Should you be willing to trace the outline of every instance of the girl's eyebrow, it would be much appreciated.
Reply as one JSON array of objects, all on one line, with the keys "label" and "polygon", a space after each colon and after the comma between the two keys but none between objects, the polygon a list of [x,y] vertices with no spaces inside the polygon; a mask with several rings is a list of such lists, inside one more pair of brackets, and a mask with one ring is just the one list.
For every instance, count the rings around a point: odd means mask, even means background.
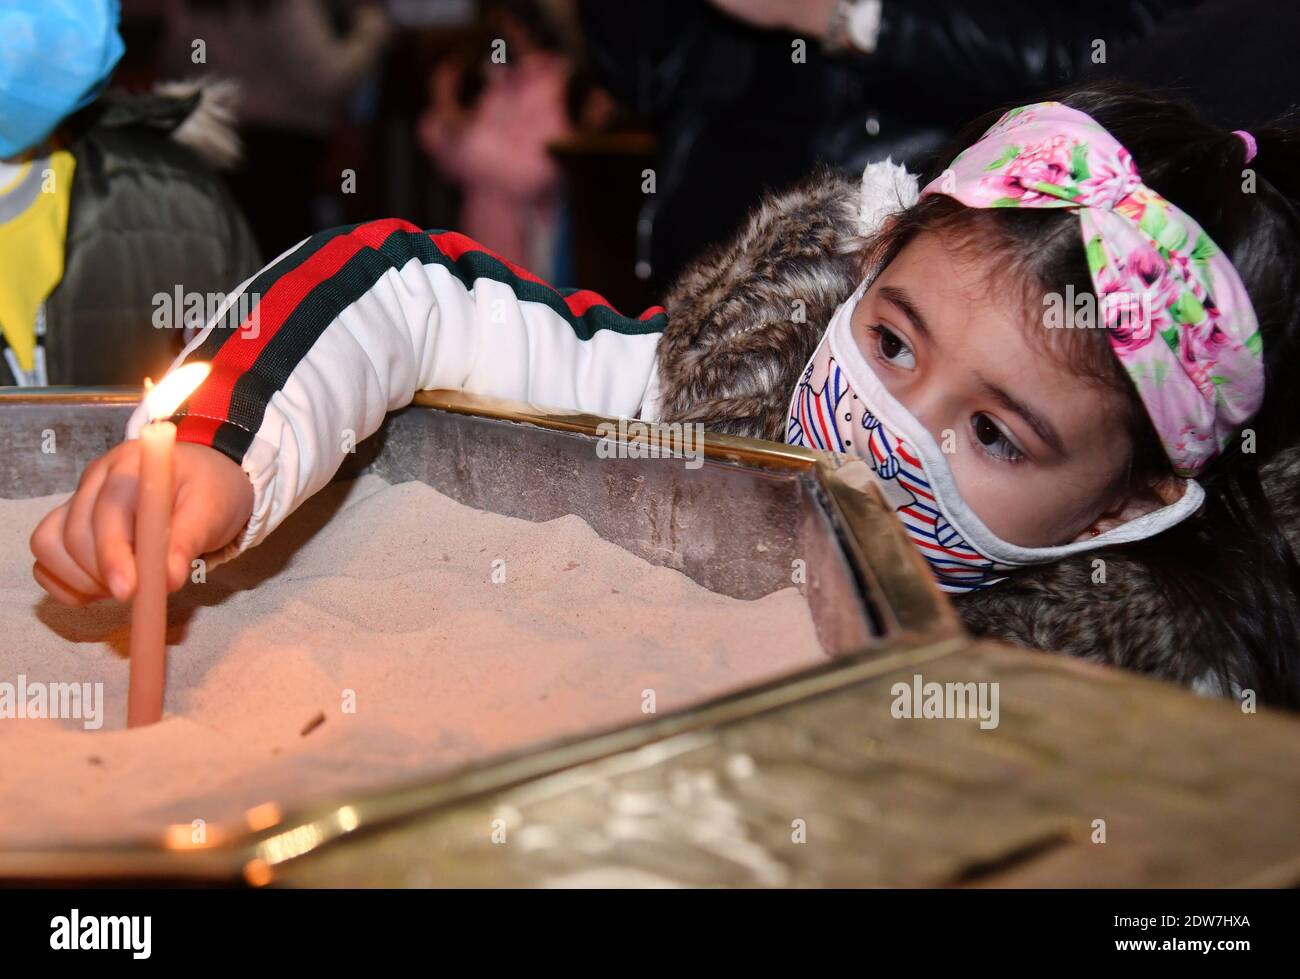
[{"label": "girl's eyebrow", "polygon": [[1049,421],[1033,411],[1030,407],[1017,399],[1004,389],[992,384],[976,372],[976,377],[983,386],[987,394],[1007,409],[1020,416],[1040,438],[1046,444],[1060,457],[1066,454],[1063,442],[1056,430]]},{"label": "girl's eyebrow", "polygon": [[878,295],[898,308],[903,312],[916,332],[927,340],[932,342],[932,335],[923,316],[907,292],[898,287],[886,285],[879,288]]}]

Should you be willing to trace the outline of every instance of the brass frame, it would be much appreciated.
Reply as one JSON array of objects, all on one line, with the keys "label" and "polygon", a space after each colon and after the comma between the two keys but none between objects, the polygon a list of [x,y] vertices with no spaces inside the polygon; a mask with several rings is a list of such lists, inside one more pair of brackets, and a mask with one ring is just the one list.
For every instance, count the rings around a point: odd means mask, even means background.
[{"label": "brass frame", "polygon": [[[470,800],[578,765],[638,748],[680,734],[759,713],[889,673],[905,661],[913,664],[949,655],[969,643],[956,614],[872,484],[861,484],[844,476],[837,458],[805,449],[741,437],[706,433],[703,444],[705,458],[713,462],[800,474],[814,483],[862,589],[881,618],[885,636],[873,647],[801,673],[651,720],[592,734],[584,734],[477,763],[450,774],[287,813],[270,803],[249,812],[246,825],[209,827],[205,843],[191,844],[188,826],[173,827],[161,840],[80,848],[0,850],[0,881],[52,882],[74,880],[241,882],[259,886],[275,881],[277,867],[349,836]],[[530,405],[455,391],[418,392],[413,404],[422,408],[484,417],[598,438],[612,436],[617,420],[583,413],[542,409]],[[0,390],[0,403],[135,403],[139,391],[122,387]],[[633,436],[649,438],[649,432],[678,449],[671,426],[654,426]]]}]

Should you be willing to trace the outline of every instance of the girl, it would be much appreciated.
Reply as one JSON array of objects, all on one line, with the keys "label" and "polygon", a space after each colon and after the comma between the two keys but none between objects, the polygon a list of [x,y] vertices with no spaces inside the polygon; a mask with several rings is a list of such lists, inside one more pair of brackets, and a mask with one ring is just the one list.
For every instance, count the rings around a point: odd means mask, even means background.
[{"label": "girl", "polygon": [[[185,354],[212,363],[212,374],[181,414],[171,580],[179,588],[194,556],[212,551],[221,560],[257,543],[331,477],[343,459],[348,432],[364,437],[421,388],[449,387],[603,414],[703,421],[867,459],[944,589],[975,596],[1030,568],[1106,547],[1140,550],[1173,533],[1196,561],[1166,565],[1169,588],[1193,588],[1204,621],[1184,675],[1227,691],[1248,687],[1267,700],[1296,705],[1297,567],[1260,487],[1258,468],[1296,440],[1291,365],[1296,354],[1300,227],[1292,194],[1296,139],[1292,132],[1228,133],[1210,127],[1181,105],[1136,92],[1097,88],[978,121],[913,202],[907,175],[877,170],[866,175],[859,285],[828,320],[754,325],[760,337],[737,359],[669,331],[663,309],[627,319],[590,292],[561,293],[455,233],[429,233],[389,220],[317,235],[288,252],[243,287],[257,303],[247,323],[220,316]],[[89,466],[73,499],[48,515],[32,536],[36,578],[56,599],[75,604],[133,593],[132,527],[138,455],[130,440]],[[793,309],[806,288],[813,311],[820,286],[807,280],[784,298]],[[1260,169],[1276,153],[1279,183]],[[743,235],[730,254],[743,260],[749,238]],[[1248,569],[1265,581],[1247,594]]]}]

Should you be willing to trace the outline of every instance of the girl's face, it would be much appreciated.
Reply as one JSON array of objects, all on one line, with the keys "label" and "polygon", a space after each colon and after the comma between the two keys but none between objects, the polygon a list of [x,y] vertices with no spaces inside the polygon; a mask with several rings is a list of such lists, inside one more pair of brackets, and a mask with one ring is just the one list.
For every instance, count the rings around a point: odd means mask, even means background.
[{"label": "girl's face", "polygon": [[[1053,546],[1103,532],[1156,506],[1131,500],[1115,488],[1122,483],[1133,447],[1123,424],[1123,396],[1075,373],[1048,353],[1049,344],[1028,336],[1027,330],[1046,330],[1040,310],[1026,310],[1020,298],[1000,301],[998,269],[992,259],[973,259],[948,247],[940,235],[923,232],[904,248],[873,282],[852,313],[853,337],[886,388],[928,430],[945,453],[963,499],[995,535],[1013,544],[1028,547]],[[1177,485],[1154,488],[1167,503],[1177,498]]]}]

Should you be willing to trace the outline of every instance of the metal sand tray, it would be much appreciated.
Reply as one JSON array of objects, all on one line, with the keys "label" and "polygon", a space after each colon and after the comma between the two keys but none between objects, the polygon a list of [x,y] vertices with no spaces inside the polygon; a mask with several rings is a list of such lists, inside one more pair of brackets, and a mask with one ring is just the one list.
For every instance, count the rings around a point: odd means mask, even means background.
[{"label": "metal sand tray", "polygon": [[[371,471],[393,482],[417,478],[467,505],[537,521],[575,512],[607,539],[733,598],[754,598],[790,585],[792,561],[805,561],[804,592],[828,658],[827,665],[638,724],[533,746],[441,776],[293,811],[272,802],[249,812],[243,824],[210,828],[203,846],[181,833],[93,848],[0,852],[0,881],[88,880],[319,885],[738,885],[742,886],[1008,884],[1294,885],[1300,881],[1300,719],[1266,711],[1252,715],[1143,678],[1074,661],[972,640],[873,488],[850,481],[817,453],[748,439],[708,435],[701,467],[596,450],[600,419],[447,392],[428,392],[362,445],[342,476]],[[0,494],[13,499],[71,490],[86,462],[117,442],[137,392],[76,389],[0,393]],[[900,720],[891,713],[895,687],[920,675],[936,683],[983,681],[1000,685],[1001,724],[983,731],[977,720]],[[36,443],[45,429],[54,430],[60,452],[44,455]]]}]

